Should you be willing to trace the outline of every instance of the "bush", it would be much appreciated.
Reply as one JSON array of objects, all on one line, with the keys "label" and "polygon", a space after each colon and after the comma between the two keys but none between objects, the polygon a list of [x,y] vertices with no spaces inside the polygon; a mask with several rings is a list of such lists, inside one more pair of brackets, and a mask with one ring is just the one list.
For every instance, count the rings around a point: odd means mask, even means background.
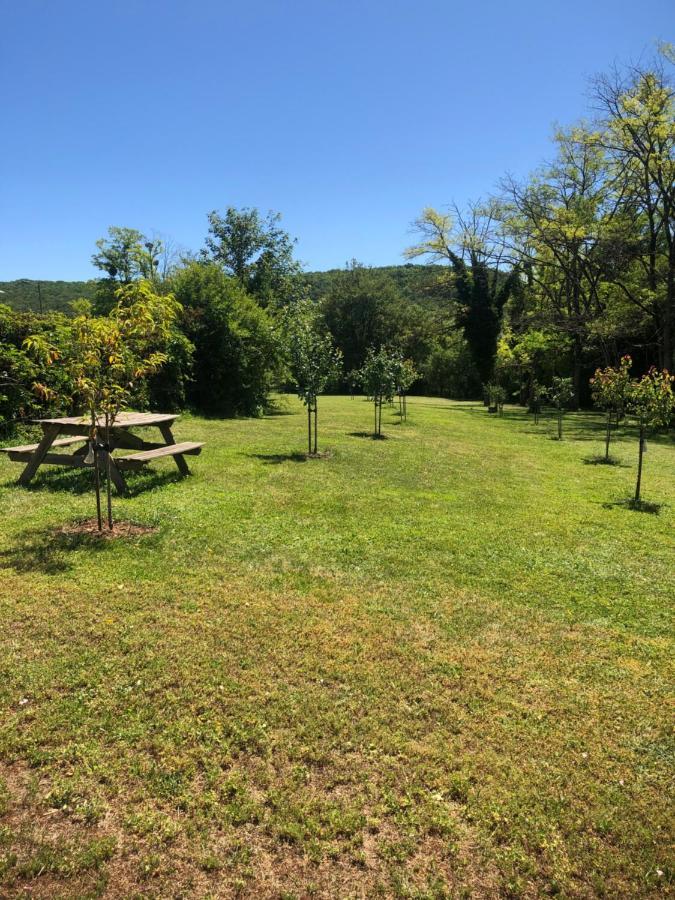
[{"label": "bush", "polygon": [[[32,334],[49,334],[53,343],[63,340],[68,328],[68,319],[60,313],[51,313],[40,315],[29,312],[18,312],[0,304],[0,437],[7,437],[16,426],[28,419],[47,415],[48,413],[61,411],[65,408],[62,398],[71,394],[65,373],[49,369],[29,357],[23,347],[25,339]],[[52,392],[49,396],[37,393],[34,387],[36,383],[48,384]]]},{"label": "bush", "polygon": [[194,347],[192,379],[187,386],[188,402],[199,411],[210,415],[257,414],[263,408],[280,366],[280,351],[269,316],[239,285],[236,280],[226,275],[217,264],[192,262],[171,278],[171,288],[176,298],[184,306],[181,328]]}]

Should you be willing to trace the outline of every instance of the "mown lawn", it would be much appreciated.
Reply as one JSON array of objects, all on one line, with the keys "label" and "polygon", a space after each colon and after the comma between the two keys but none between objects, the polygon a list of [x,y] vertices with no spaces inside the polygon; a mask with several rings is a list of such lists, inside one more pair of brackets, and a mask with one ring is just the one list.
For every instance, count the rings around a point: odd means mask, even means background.
[{"label": "mown lawn", "polygon": [[170,460],[133,481],[134,495],[115,504],[119,518],[157,526],[154,535],[107,542],[60,533],[61,525],[93,514],[88,474],[49,469],[29,490],[14,486],[19,467],[0,458],[0,897],[542,897],[634,897],[667,894],[672,888],[671,728],[672,606],[675,595],[675,444],[665,437],[651,442],[645,461],[645,498],[663,504],[658,513],[635,512],[619,502],[632,494],[637,447],[629,429],[618,434],[616,467],[588,463],[602,448],[602,421],[591,415],[568,415],[564,442],[553,441],[553,419],[536,426],[521,410],[508,409],[502,420],[488,415],[482,406],[412,398],[407,425],[384,412],[385,441],[359,435],[371,427],[372,407],[361,399],[327,398],[320,403],[320,439],[330,458],[303,460],[305,419],[296,399],[283,398],[277,415],[255,420],[180,419],[175,435],[207,442],[189,480],[178,482]]}]

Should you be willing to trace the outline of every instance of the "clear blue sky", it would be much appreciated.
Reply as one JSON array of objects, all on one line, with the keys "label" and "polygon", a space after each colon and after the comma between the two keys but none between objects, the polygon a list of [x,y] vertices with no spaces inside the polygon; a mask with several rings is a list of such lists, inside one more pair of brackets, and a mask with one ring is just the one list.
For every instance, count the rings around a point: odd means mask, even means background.
[{"label": "clear blue sky", "polygon": [[208,210],[234,205],[280,210],[286,229],[299,239],[298,255],[311,270],[339,266],[352,257],[373,265],[400,263],[411,221],[422,207],[486,194],[506,170],[523,176],[549,154],[552,123],[573,121],[585,111],[586,78],[618,61],[636,60],[675,34],[675,5],[669,0],[479,0],[456,2],[449,0],[157,0],[0,0],[0,79],[2,122],[0,133],[0,278],[88,278],[96,274],[89,261],[96,240],[112,224],[165,233],[185,247],[197,249],[203,244]]}]

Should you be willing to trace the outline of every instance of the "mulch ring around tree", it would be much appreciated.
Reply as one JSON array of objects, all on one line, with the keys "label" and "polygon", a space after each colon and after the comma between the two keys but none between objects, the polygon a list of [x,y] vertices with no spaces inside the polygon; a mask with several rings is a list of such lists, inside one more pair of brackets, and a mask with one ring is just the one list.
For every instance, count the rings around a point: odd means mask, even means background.
[{"label": "mulch ring around tree", "polygon": [[155,533],[159,530],[155,527],[137,524],[129,522],[114,522],[113,531],[109,529],[106,520],[103,524],[103,530],[99,532],[97,518],[93,518],[81,521],[69,523],[58,529],[58,533],[67,536],[86,536],[108,540],[119,538],[134,537]]}]

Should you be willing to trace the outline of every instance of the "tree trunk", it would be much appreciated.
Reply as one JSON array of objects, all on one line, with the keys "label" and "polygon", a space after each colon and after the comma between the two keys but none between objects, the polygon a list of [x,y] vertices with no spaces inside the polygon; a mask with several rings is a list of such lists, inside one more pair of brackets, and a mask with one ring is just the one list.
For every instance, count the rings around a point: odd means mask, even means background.
[{"label": "tree trunk", "polygon": [[98,531],[102,532],[103,528],[101,502],[101,489],[99,464],[99,456],[97,448],[98,438],[95,414],[91,415],[91,426],[90,435],[94,458],[95,488],[97,515]]},{"label": "tree trunk", "polygon": [[317,423],[318,417],[318,399],[316,396],[314,399],[314,449],[313,451],[315,455],[318,453],[318,435],[317,437],[318,427]]},{"label": "tree trunk", "polygon": [[562,408],[558,407],[558,440],[562,440],[562,419],[563,415]]},{"label": "tree trunk", "polygon": [[644,447],[644,426],[640,424],[639,439],[639,452],[637,478],[634,501],[636,504],[640,502],[641,489],[642,471]]},{"label": "tree trunk", "polygon": [[610,409],[608,412],[606,426],[605,454],[605,462],[609,462],[609,452],[611,436],[611,421],[612,413]]},{"label": "tree trunk", "polygon": [[96,505],[97,509],[97,517],[98,531],[102,533],[103,527],[101,501],[101,488],[99,464],[100,466],[98,449],[96,447],[96,439],[94,442],[94,460],[95,482]]},{"label": "tree trunk", "polygon": [[311,400],[308,400],[307,406],[308,424],[308,454],[311,454],[312,450],[312,433],[311,410]]},{"label": "tree trunk", "polygon": [[579,335],[575,334],[573,344],[573,369],[572,376],[574,397],[573,398],[573,408],[578,410],[580,403],[581,381],[582,349],[582,343]]},{"label": "tree trunk", "polygon": [[[675,274],[673,271],[673,262],[671,261],[667,278],[666,301],[663,323],[663,367],[672,373],[675,368],[675,354],[674,337],[673,333],[675,326]],[[675,255],[671,250],[671,256]]]},{"label": "tree trunk", "polygon": [[106,471],[107,510],[108,522],[108,526],[111,531],[113,530],[112,501],[111,473],[110,456],[110,427],[108,414],[106,414],[105,433],[106,448],[105,449]]}]

